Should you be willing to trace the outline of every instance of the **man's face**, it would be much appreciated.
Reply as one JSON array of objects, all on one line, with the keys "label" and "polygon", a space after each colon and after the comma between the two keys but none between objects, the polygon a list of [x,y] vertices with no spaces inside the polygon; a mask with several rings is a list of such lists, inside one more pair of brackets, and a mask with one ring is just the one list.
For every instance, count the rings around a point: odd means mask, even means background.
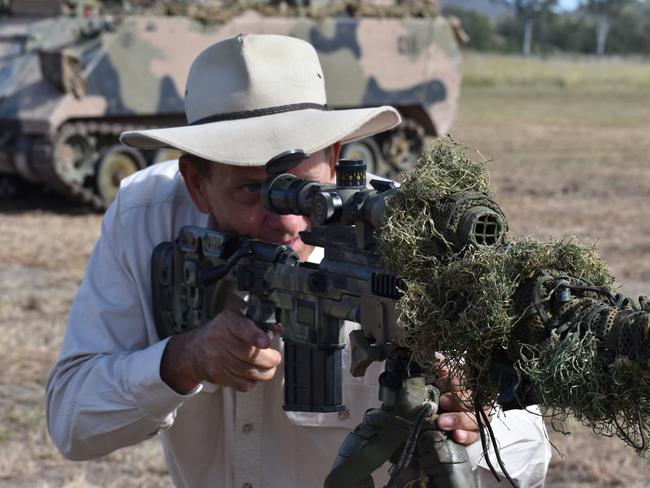
[{"label": "man's face", "polygon": [[[196,175],[194,167],[188,162],[181,159],[181,170],[192,198],[199,211],[212,214],[218,230],[231,232],[271,242],[290,245],[302,261],[306,260],[313,249],[300,240],[299,232],[309,228],[309,217],[294,215],[279,215],[271,213],[262,206],[260,199],[260,188],[268,175],[263,167],[240,167],[215,163],[210,165],[210,176],[206,178]],[[318,151],[289,172],[299,177],[324,182],[332,182],[335,176],[334,168],[338,153],[338,146],[334,146],[330,151]]]}]

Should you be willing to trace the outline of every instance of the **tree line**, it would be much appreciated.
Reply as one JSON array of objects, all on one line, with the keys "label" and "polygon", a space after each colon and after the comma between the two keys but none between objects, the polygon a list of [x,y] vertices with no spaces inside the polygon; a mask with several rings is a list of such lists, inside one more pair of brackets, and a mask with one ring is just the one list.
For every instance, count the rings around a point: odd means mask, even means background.
[{"label": "tree line", "polygon": [[602,55],[628,55],[633,54],[650,55],[650,0],[582,0],[574,11],[562,11],[558,9],[558,0],[505,0],[512,8],[512,15],[493,21],[478,12],[454,8],[444,8],[443,13],[456,16],[462,21],[463,27],[470,37],[468,47],[480,51],[519,52],[524,55],[566,52]]}]

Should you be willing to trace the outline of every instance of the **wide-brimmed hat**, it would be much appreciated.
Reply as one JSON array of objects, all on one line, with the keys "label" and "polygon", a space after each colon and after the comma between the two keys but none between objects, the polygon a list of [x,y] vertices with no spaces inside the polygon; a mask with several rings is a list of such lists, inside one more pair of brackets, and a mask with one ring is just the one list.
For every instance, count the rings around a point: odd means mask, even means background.
[{"label": "wide-brimmed hat", "polygon": [[328,110],[322,69],[315,50],[309,43],[289,36],[241,34],[212,45],[201,52],[191,66],[185,90],[185,109],[188,126],[124,132],[119,139],[125,144],[144,149],[169,147],[213,161],[240,166],[260,166],[276,155],[290,149],[301,149],[309,154],[327,147],[339,141],[344,143],[370,136],[396,126],[401,121],[398,112],[390,106],[339,110]]}]

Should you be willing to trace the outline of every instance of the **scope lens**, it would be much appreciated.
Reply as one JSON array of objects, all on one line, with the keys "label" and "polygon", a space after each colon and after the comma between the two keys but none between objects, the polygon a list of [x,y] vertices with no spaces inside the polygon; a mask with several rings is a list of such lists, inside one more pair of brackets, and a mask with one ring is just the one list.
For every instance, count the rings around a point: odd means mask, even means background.
[{"label": "scope lens", "polygon": [[261,197],[264,207],[273,212],[279,214],[300,214],[299,201],[299,193],[302,188],[309,180],[300,179],[290,174],[283,174],[272,177],[269,177],[262,186]]}]

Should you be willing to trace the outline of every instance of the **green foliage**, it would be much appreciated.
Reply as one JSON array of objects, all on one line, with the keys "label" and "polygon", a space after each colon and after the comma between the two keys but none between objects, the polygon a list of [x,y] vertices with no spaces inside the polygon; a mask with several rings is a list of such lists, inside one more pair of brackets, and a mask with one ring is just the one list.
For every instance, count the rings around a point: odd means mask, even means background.
[{"label": "green foliage", "polygon": [[492,25],[487,18],[479,13],[454,9],[448,11],[461,19],[465,30],[474,41],[470,41],[469,47],[478,51],[520,52],[524,33],[524,20],[528,18],[533,21],[532,53],[542,54],[565,52],[595,54],[597,46],[597,31],[602,20],[606,16],[608,26],[605,54],[650,54],[650,2],[643,0],[600,0],[586,4],[572,12],[559,11],[542,2],[518,2],[513,0],[515,15],[501,18],[496,25]]},{"label": "green foliage", "polygon": [[627,5],[632,4],[635,0],[586,0],[584,3],[584,7],[587,11],[596,15],[614,16],[620,13]]},{"label": "green foliage", "polygon": [[[611,24],[607,40],[606,54],[628,54],[633,53],[650,54],[650,2],[636,2],[619,12],[615,20]],[[589,52],[593,52],[593,43],[592,48]]]},{"label": "green foliage", "polygon": [[541,41],[546,52],[553,52],[560,51],[591,54],[594,52],[594,45],[595,39],[594,26],[582,16],[565,14],[551,17],[546,25],[545,34]]},{"label": "green foliage", "polygon": [[469,34],[470,40],[466,47],[479,51],[495,50],[499,48],[499,42],[496,33],[495,26],[491,23],[487,17],[477,12],[465,10],[460,8],[446,8],[441,12],[446,16],[455,16],[460,20],[464,30]]}]

